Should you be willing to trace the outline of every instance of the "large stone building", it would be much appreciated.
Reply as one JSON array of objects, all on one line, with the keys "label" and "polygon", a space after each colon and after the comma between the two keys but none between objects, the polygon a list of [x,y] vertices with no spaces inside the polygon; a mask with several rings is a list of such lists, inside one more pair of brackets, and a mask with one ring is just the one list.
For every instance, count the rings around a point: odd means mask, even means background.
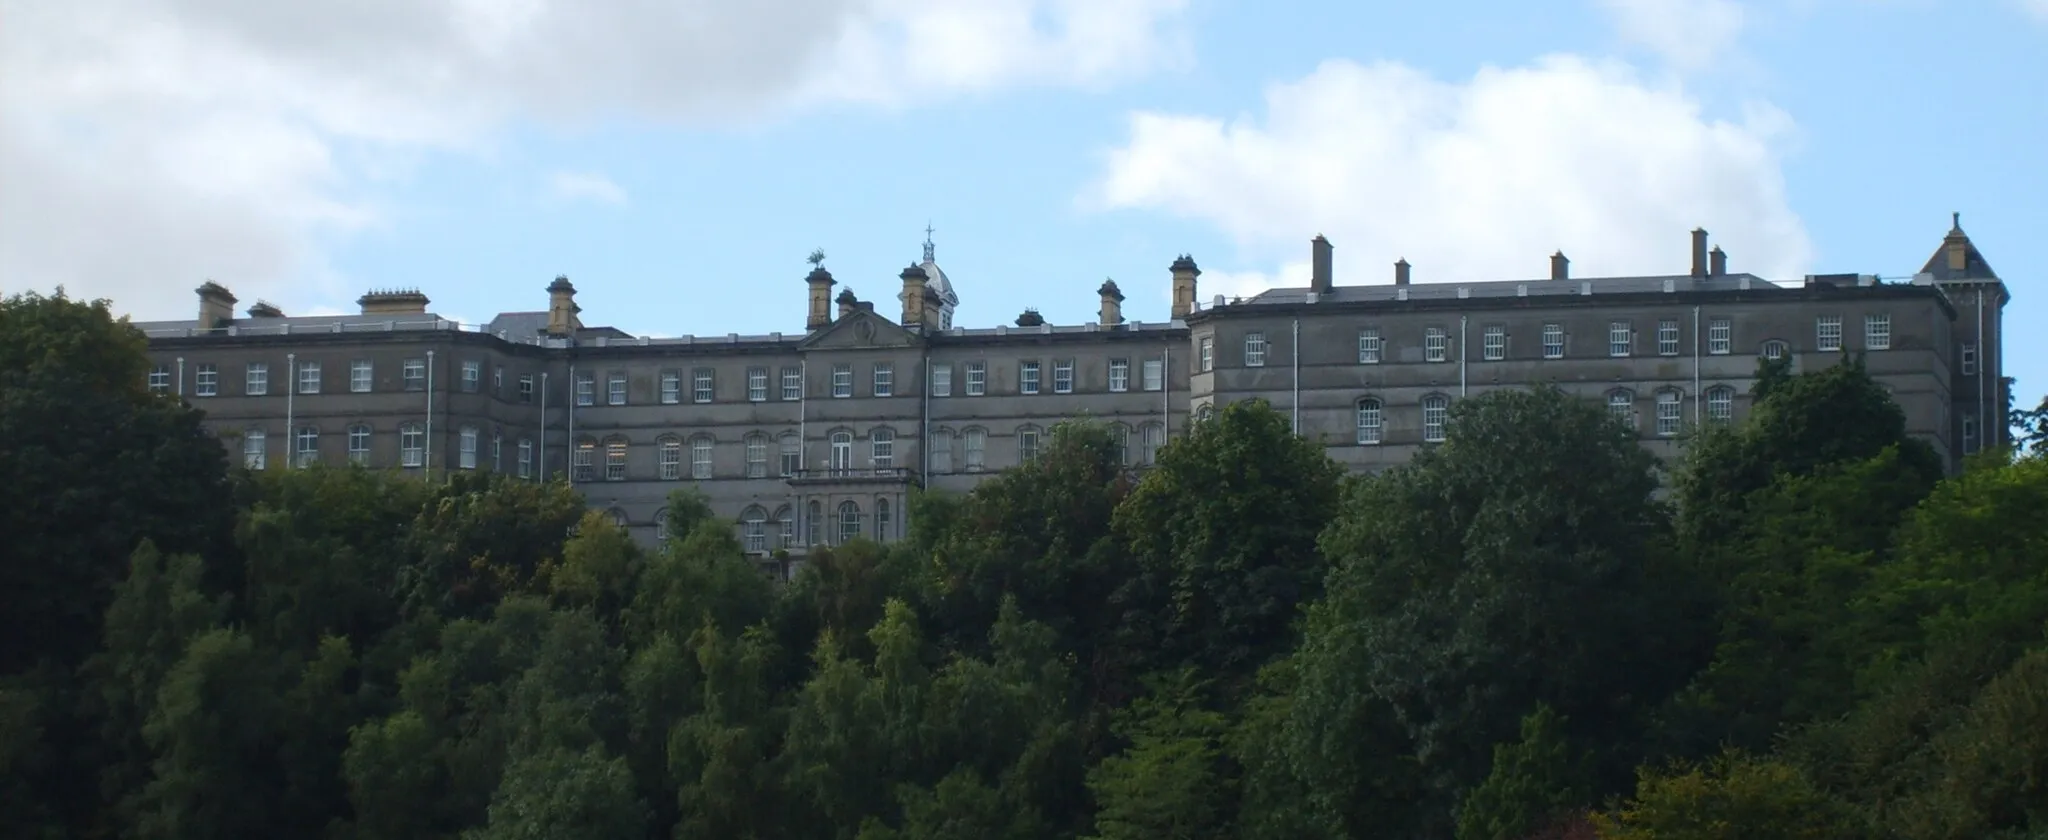
[{"label": "large stone building", "polygon": [[1919,274],[1901,283],[1855,274],[1810,276],[1793,286],[1727,270],[1727,256],[1694,230],[1687,273],[1577,279],[1560,252],[1544,279],[1416,284],[1402,261],[1387,283],[1336,286],[1330,243],[1314,238],[1309,285],[1201,305],[1196,262],[1184,256],[1170,264],[1171,317],[1150,323],[1125,319],[1118,285],[1104,282],[1095,323],[1053,326],[1028,310],[1013,327],[967,328],[951,324],[959,298],[926,242],[922,261],[902,270],[893,320],[816,268],[806,278],[809,312],[803,332],[650,338],[583,324],[570,281],[555,279],[544,311],[502,313],[481,328],[436,317],[419,291],[370,292],[357,315],[290,317],[261,302],[235,318],[233,294],[212,282],[200,286],[197,320],[138,324],[150,338],[150,388],[188,398],[252,470],[347,462],[427,472],[497,470],[536,480],[566,476],[620,521],[651,538],[669,490],[693,483],[738,523],[745,547],[763,554],[863,536],[890,541],[903,535],[906,498],[918,486],[959,491],[1042,450],[1050,425],[1077,416],[1112,424],[1134,466],[1149,465],[1164,442],[1220,403],[1260,396],[1293,416],[1297,429],[1356,470],[1395,465],[1442,436],[1450,402],[1485,389],[1551,382],[1604,403],[1638,429],[1647,445],[1668,456],[1685,426],[1741,417],[1758,356],[1789,355],[1797,366],[1823,365],[1856,351],[1903,405],[1909,426],[1950,460],[2004,438],[2006,401],[1999,336],[2007,290],[1957,223]]}]

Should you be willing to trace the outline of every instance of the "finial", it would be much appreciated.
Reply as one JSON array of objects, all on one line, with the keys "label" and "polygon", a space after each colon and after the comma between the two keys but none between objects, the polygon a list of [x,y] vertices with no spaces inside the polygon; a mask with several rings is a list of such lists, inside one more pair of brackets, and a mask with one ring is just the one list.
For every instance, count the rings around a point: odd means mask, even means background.
[{"label": "finial", "polygon": [[935,262],[935,247],[931,237],[935,230],[928,221],[927,227],[925,229],[926,237],[923,244],[923,262]]},{"label": "finial", "polygon": [[1956,231],[1960,231],[1960,212],[1952,212],[1952,229]]}]

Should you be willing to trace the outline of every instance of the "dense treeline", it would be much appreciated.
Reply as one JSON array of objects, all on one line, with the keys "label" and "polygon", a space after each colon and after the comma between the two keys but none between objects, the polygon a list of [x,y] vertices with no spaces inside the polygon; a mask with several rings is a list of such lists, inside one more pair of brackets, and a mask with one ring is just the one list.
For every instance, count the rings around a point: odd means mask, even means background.
[{"label": "dense treeline", "polygon": [[921,497],[907,541],[817,550],[789,585],[768,582],[698,497],[678,493],[661,548],[644,551],[566,487],[463,474],[433,483],[365,470],[235,471],[194,410],[144,390],[142,340],[98,305],[30,295],[0,305],[0,490],[7,537],[0,583],[0,836],[105,838],[1103,838],[2024,838],[2048,835],[2048,460],[1993,454],[1951,479],[1855,360],[1817,371],[1762,368],[1748,420],[1694,435],[1681,462],[1661,466],[1603,408],[1548,389],[1486,393],[1454,406],[1448,442],[1381,476],[1350,477],[1264,404],[1233,404],[1162,450],[1157,467],[1134,475],[1102,428],[1063,425],[1042,458],[963,497]]}]

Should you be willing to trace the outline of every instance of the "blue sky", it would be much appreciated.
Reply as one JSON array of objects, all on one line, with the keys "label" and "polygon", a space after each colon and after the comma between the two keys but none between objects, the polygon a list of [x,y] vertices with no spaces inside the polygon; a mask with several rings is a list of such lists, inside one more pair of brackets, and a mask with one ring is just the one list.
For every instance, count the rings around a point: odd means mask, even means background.
[{"label": "blue sky", "polygon": [[[303,4],[294,16],[258,0],[0,1],[0,277],[8,288],[65,286],[145,318],[190,317],[192,287],[207,277],[296,313],[346,311],[368,287],[419,286],[442,314],[468,319],[545,306],[544,285],[558,273],[575,280],[586,321],[659,335],[800,330],[806,254],[822,247],[837,278],[886,311],[928,223],[969,325],[1008,322],[1027,306],[1062,324],[1091,318],[1096,285],[1114,276],[1135,320],[1165,318],[1168,262],[1187,251],[1204,266],[1203,296],[1302,283],[1309,236],[1324,232],[1336,243],[1338,283],[1387,282],[1393,259],[1410,259],[1420,282],[1541,276],[1558,248],[1582,275],[1683,272],[1690,227],[1707,227],[1738,269],[1793,283],[1807,271],[1910,275],[1938,245],[1953,210],[2015,294],[2007,317],[2024,324],[2047,316],[2048,236],[2048,0],[1591,0],[1581,3],[1255,3],[1214,0],[783,0],[722,4],[646,1],[577,5],[558,0]],[[2048,355],[2038,336],[2017,328],[2005,347],[2025,405],[2048,390]]]}]

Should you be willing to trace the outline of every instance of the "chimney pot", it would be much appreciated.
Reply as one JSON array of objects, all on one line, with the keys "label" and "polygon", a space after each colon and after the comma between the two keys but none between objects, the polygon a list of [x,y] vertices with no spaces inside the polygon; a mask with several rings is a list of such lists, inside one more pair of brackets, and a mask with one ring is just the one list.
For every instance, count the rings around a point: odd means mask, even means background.
[{"label": "chimney pot", "polygon": [[1411,278],[1411,266],[1404,258],[1399,260],[1395,264],[1395,275],[1394,284],[1397,286],[1409,286]]},{"label": "chimney pot", "polygon": [[1691,232],[1692,244],[1692,256],[1691,275],[1695,277],[1703,277],[1708,275],[1708,232],[1702,228],[1696,228]]},{"label": "chimney pot", "polygon": [[1334,282],[1333,275],[1333,246],[1323,235],[1319,234],[1311,240],[1312,252],[1312,273],[1309,291],[1320,294],[1327,294],[1332,291]]},{"label": "chimney pot", "polygon": [[1709,276],[1724,276],[1727,272],[1727,254],[1717,245],[1711,249],[1709,256]]},{"label": "chimney pot", "polygon": [[1560,250],[1551,255],[1551,280],[1569,280],[1569,266],[1570,260]]}]

